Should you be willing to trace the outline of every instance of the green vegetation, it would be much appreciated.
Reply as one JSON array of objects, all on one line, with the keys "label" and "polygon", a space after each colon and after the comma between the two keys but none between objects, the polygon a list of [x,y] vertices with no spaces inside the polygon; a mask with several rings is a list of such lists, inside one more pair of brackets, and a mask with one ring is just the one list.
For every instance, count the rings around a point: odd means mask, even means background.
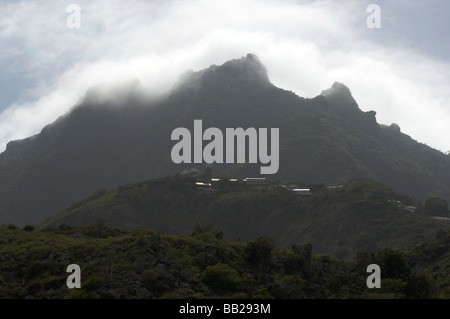
[{"label": "green vegetation", "polygon": [[[110,228],[100,222],[91,226],[73,228],[66,226],[54,229],[28,231],[13,226],[0,226],[0,298],[81,298],[85,299],[110,298],[265,298],[450,298],[449,250],[450,232],[440,231],[434,239],[408,253],[387,249],[379,251],[360,250],[350,262],[334,258],[312,254],[314,247],[309,244],[294,245],[290,248],[277,248],[270,239],[262,237],[246,242],[230,242],[220,238],[220,233],[208,231],[208,227],[197,226],[191,235],[170,235],[146,229],[126,230]],[[366,266],[371,263],[378,263],[382,270],[381,289],[370,289],[366,287]],[[66,285],[66,267],[73,262],[81,266],[81,289],[69,289]]]},{"label": "green vegetation", "polygon": [[[383,184],[366,179],[354,180],[344,183],[342,188],[330,192],[324,185],[309,185],[313,193],[310,197],[297,198],[292,192],[281,186],[282,182],[271,182],[267,191],[257,191],[251,190],[240,184],[226,182],[214,192],[207,192],[195,189],[195,178],[165,177],[120,187],[111,191],[101,190],[82,201],[69,206],[64,212],[45,221],[38,228],[58,227],[62,224],[73,226],[82,226],[91,225],[101,220],[108,226],[131,229],[143,227],[174,234],[190,234],[196,225],[209,225],[213,228],[223,231],[226,240],[235,240],[239,238],[248,241],[262,236],[272,238],[279,247],[289,247],[295,244],[313,244],[315,254],[325,254],[335,257],[349,259],[358,251],[364,249],[376,250],[386,248],[404,250],[408,250],[435,236],[439,229],[450,226],[448,222],[435,220],[425,213],[427,206],[407,196],[399,194]],[[411,213],[404,210],[405,206],[417,206],[417,213]],[[307,188],[307,183],[299,181],[289,181],[300,185]]]},{"label": "green vegetation", "polygon": [[[397,125],[385,126],[377,124],[374,112],[362,112],[346,87],[338,84],[317,98],[305,99],[271,85],[262,66],[244,59],[191,74],[167,96],[149,103],[131,95],[121,102],[127,107],[96,104],[88,99],[31,138],[11,142],[0,156],[0,224],[0,265],[0,298],[398,298],[450,298],[450,268],[448,222],[430,218],[449,216],[448,203],[450,191],[450,157],[417,142],[401,132]],[[207,127],[280,128],[280,168],[265,191],[256,191],[230,181],[220,184],[214,192],[197,190],[194,178],[164,177],[191,168],[204,169],[201,164],[176,165],[170,159],[171,148],[170,137],[174,127],[191,127],[193,120],[200,118]],[[256,177],[261,166],[257,164],[214,165],[214,176]],[[382,289],[369,291],[365,285],[366,265],[377,262],[382,268]],[[65,266],[78,263],[82,269],[82,289],[69,291],[65,285]],[[292,183],[312,189],[312,196],[298,198],[282,185]],[[331,192],[325,185],[344,185]]]},{"label": "green vegetation", "polygon": [[413,268],[418,270],[424,274],[416,282],[416,284],[409,287],[413,293],[420,294],[427,294],[429,293],[418,284],[423,284],[430,281],[434,283],[434,287],[437,291],[435,297],[449,299],[450,297],[450,253],[449,249],[450,245],[449,231],[440,230],[434,239],[428,241],[417,247],[409,253],[409,263]]},{"label": "green vegetation", "polygon": [[429,215],[432,216],[437,216],[446,217],[450,215],[450,214],[447,201],[444,200],[438,197],[431,197],[424,202],[424,212]]}]

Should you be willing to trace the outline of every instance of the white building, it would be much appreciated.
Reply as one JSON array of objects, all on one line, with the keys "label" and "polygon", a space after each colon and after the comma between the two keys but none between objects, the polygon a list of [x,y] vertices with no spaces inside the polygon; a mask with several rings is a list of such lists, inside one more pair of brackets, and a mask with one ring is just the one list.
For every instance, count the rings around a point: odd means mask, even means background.
[{"label": "white building", "polygon": [[299,188],[291,190],[296,194],[297,197],[306,197],[311,195],[311,193],[310,189],[297,189]]},{"label": "white building", "polygon": [[208,183],[196,182],[196,188],[199,190],[209,191],[213,191],[214,189],[212,187],[211,183]]}]

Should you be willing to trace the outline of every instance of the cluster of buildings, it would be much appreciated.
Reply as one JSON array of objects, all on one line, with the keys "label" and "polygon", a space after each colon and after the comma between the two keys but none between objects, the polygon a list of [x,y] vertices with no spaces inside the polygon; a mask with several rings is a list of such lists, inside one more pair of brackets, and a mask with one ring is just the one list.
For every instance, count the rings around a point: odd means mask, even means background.
[{"label": "cluster of buildings", "polygon": [[[196,181],[196,187],[198,190],[209,191],[213,191],[219,187],[221,183],[225,183],[222,179],[216,178],[212,178],[212,169],[209,164],[206,168],[204,173],[202,174],[200,170],[193,168],[189,170],[185,170],[180,173],[180,176],[185,176],[202,177],[203,182]],[[245,185],[253,190],[267,190],[268,186],[265,178],[258,178],[248,177],[250,178],[238,179],[227,179],[226,182],[233,183],[240,185]],[[298,198],[307,197],[312,195],[310,188],[301,188],[293,183],[289,185],[276,185],[279,187],[286,189],[295,193]],[[417,213],[417,207],[413,206],[405,205],[399,200],[389,200],[402,209],[410,213]],[[332,186],[327,186],[328,191],[334,191],[342,189],[344,185],[336,185]],[[444,217],[431,217],[434,219],[442,221],[450,221],[450,218]]]},{"label": "cluster of buildings", "polygon": [[443,221],[445,221],[450,222],[450,218],[446,217],[444,217],[432,216],[434,217],[430,217],[436,220]]},{"label": "cluster of buildings", "polygon": [[[390,200],[390,202],[396,203],[398,207],[410,213],[416,213],[417,211],[417,207],[413,206],[404,205],[401,201],[397,200]],[[441,221],[445,221],[450,222],[450,218],[446,217],[433,216],[430,218]]]},{"label": "cluster of buildings", "polygon": [[404,205],[401,201],[397,200],[390,200],[390,202],[397,204],[397,206],[406,211],[410,213],[416,213],[417,209],[417,207],[413,206]]},{"label": "cluster of buildings", "polygon": [[[257,190],[265,190],[267,189],[267,185],[265,179],[266,178],[246,178],[242,179],[231,179],[227,180],[227,182],[239,184],[243,185],[247,185],[250,189]],[[223,181],[220,179],[215,178],[211,178],[209,181],[201,182],[196,182],[196,185],[197,189],[202,190],[212,191],[218,187]]]},{"label": "cluster of buildings", "polygon": [[[186,176],[201,177],[202,181],[197,181],[196,186],[198,190],[211,191],[218,188],[224,181],[220,179],[216,178],[212,178],[212,169],[209,164],[206,168],[204,173],[202,174],[200,170],[193,168],[189,170],[185,170],[180,173],[180,176]],[[233,183],[240,185],[245,185],[249,188],[253,190],[267,190],[268,186],[265,178],[248,177],[241,179],[227,179],[226,182]],[[295,193],[298,198],[312,196],[312,191],[308,188],[301,188],[293,183],[289,185],[276,185],[279,187],[286,189]],[[336,186],[329,186],[326,188],[330,191],[340,190],[344,185],[338,185]]]},{"label": "cluster of buildings", "polygon": [[[197,189],[201,190],[212,191],[217,188],[220,184],[224,182],[222,179],[212,178],[212,169],[209,164],[206,168],[204,173],[202,174],[200,170],[193,168],[189,170],[185,170],[180,173],[180,176],[186,176],[201,177],[203,182],[198,181],[196,184]],[[248,186],[252,189],[259,190],[267,190],[266,178],[245,178],[243,179],[227,179],[226,182],[234,183]]]}]

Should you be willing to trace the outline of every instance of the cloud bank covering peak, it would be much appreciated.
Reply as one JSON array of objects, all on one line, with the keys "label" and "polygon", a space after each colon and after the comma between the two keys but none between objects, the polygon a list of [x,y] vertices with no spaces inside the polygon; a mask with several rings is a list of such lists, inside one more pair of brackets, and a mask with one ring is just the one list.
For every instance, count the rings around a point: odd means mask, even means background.
[{"label": "cloud bank covering peak", "polygon": [[315,97],[337,81],[348,86],[362,111],[376,110],[378,122],[385,124],[397,123],[405,133],[417,140],[443,151],[450,150],[450,141],[442,137],[450,136],[450,59],[444,52],[449,52],[448,20],[445,15],[450,5],[445,0],[411,1],[401,4],[390,1],[377,1],[381,9],[382,28],[370,29],[366,26],[368,1],[345,0],[341,1],[260,1],[252,0],[230,1],[156,1],[132,0],[127,2],[114,0],[76,1],[81,10],[81,28],[68,29],[66,21],[70,14],[66,10],[69,3],[44,1],[0,1],[0,151],[4,150],[7,142],[36,134],[45,126],[66,112],[82,98],[91,87],[102,85],[115,85],[137,80],[148,95],[152,96],[168,91],[187,70],[198,70],[244,56],[249,52],[255,53],[266,67],[270,81],[276,85],[304,97]]}]

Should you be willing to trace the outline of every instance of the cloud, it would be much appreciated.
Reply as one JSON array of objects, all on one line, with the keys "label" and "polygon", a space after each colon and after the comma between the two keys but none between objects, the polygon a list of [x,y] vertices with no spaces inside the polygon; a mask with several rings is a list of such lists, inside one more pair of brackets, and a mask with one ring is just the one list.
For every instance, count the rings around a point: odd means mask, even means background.
[{"label": "cloud", "polygon": [[354,1],[258,1],[254,0],[232,1],[139,1],[98,0],[77,2],[81,8],[81,29],[67,29],[66,24],[66,5],[45,1],[0,2],[0,41],[2,48],[0,67],[7,71],[1,77],[17,72],[27,85],[10,87],[20,92],[21,98],[0,114],[0,151],[10,140],[23,138],[39,132],[44,126],[69,110],[90,87],[105,83],[113,83],[138,79],[149,95],[168,90],[187,69],[197,70],[243,56],[249,52],[256,53],[266,66],[271,81],[277,86],[291,90],[304,97],[314,97],[337,81],[346,84],[363,110],[375,110],[379,121],[386,124],[397,122],[405,133],[420,141],[442,150],[450,150],[450,143],[441,137],[450,135],[450,118],[449,101],[450,67],[446,61],[435,61],[430,57],[412,48],[394,47],[374,40],[373,33],[385,31],[367,29],[365,22],[368,2]]}]

